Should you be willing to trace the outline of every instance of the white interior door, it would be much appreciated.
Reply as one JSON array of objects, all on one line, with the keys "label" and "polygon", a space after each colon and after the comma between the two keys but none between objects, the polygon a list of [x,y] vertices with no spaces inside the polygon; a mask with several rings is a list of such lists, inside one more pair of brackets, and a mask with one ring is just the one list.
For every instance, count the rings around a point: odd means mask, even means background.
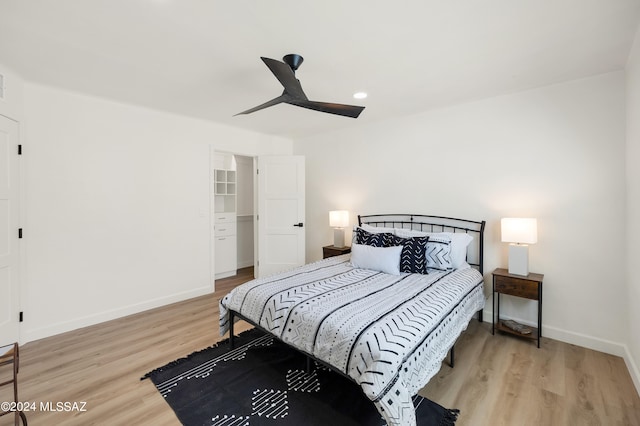
[{"label": "white interior door", "polygon": [[305,162],[303,156],[265,156],[258,158],[258,267],[257,276],[263,276],[305,264]]},{"label": "white interior door", "polygon": [[6,344],[18,341],[19,297],[19,283],[18,278],[19,262],[18,227],[19,221],[18,186],[19,180],[18,157],[18,123],[0,115],[0,346]]}]

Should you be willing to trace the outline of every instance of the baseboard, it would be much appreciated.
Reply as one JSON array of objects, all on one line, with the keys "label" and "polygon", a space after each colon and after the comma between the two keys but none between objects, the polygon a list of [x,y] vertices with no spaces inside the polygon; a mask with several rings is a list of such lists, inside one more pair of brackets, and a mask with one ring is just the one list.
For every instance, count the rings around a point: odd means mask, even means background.
[{"label": "baseboard", "polygon": [[237,270],[232,270],[234,271],[231,271],[215,274],[215,280],[217,280],[230,277],[237,275]]},{"label": "baseboard", "polygon": [[134,314],[159,307],[208,294],[213,292],[213,286],[206,286],[184,292],[178,293],[115,309],[94,314],[68,321],[60,322],[31,330],[21,330],[20,340],[20,344],[24,344],[36,340],[67,332],[104,322]]},{"label": "baseboard", "polygon": [[637,392],[640,396],[640,371],[637,364],[636,364],[634,359],[629,351],[628,346],[625,345],[625,356],[623,356],[623,360],[624,359],[636,389]]},{"label": "baseboard", "polygon": [[626,352],[625,345],[620,343],[604,339],[597,338],[579,333],[570,332],[559,328],[544,326],[543,324],[543,336],[547,337],[567,343],[606,353],[617,356],[624,357]]},{"label": "baseboard", "polygon": [[[598,338],[580,333],[573,332],[555,327],[549,326],[543,324],[542,329],[542,336],[567,343],[602,352],[626,358],[628,352],[625,345],[621,343]],[[530,321],[514,317],[504,317],[501,319],[511,319],[523,324],[533,327],[537,327],[537,324]],[[492,319],[493,313],[485,309],[484,311],[483,322],[491,323]]]}]

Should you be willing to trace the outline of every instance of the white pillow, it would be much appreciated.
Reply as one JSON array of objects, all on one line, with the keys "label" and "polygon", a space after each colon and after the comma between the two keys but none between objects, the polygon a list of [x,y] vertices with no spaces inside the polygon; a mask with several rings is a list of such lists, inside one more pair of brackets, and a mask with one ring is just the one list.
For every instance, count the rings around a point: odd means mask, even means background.
[{"label": "white pillow", "polygon": [[363,224],[362,223],[361,228],[371,233],[390,233],[394,234],[395,230],[394,228],[380,227],[372,226],[367,224]]},{"label": "white pillow", "polygon": [[400,257],[403,246],[385,247],[376,247],[358,244],[352,244],[351,251],[351,263],[353,267],[357,268],[373,270],[383,272],[394,275],[400,275]]},{"label": "white pillow", "polygon": [[434,234],[434,233],[420,231],[402,228],[395,228],[394,230],[394,234],[400,237],[405,238],[417,237],[430,236]]},{"label": "white pillow", "polygon": [[438,232],[426,232],[408,229],[404,229],[396,228],[394,234],[400,237],[407,238],[419,236],[445,237],[450,239],[451,243],[451,264],[454,269],[459,269],[466,265],[467,248],[473,239],[473,236],[467,233]]},{"label": "white pillow", "polygon": [[467,248],[473,239],[473,236],[467,233],[443,233],[448,235],[451,239],[451,247],[452,245],[451,255],[452,265],[454,269],[459,269],[466,265],[468,266],[466,262]]}]

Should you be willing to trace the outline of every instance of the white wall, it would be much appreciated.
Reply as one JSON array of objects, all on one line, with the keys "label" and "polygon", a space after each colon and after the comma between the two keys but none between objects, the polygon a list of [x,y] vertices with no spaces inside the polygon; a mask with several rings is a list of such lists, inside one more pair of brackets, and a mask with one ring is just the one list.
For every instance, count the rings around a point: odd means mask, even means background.
[{"label": "white wall", "polygon": [[628,365],[634,376],[636,388],[640,391],[640,309],[640,277],[636,269],[636,263],[640,256],[640,224],[638,220],[640,216],[640,81],[640,30],[639,28],[627,65],[627,144],[626,148],[627,176],[627,256],[628,310],[629,335],[628,335],[630,355]]},{"label": "white wall", "polygon": [[26,262],[26,296],[22,304],[26,319],[21,330],[21,340],[28,341],[210,292],[212,288],[210,269],[209,170],[211,149],[256,155],[263,154],[290,154],[293,148],[290,141],[235,129],[207,122],[112,102],[27,83],[24,92],[26,222],[25,226]]},{"label": "white wall", "polygon": [[[485,270],[486,295],[490,294],[491,270],[507,265],[507,246],[500,242],[499,221],[502,216],[529,216],[538,217],[539,243],[530,247],[530,271],[544,273],[543,335],[597,349],[622,355],[628,334],[623,246],[625,239],[625,81],[623,72],[615,72],[590,78],[427,112],[418,115],[294,141],[294,153],[305,155],[307,163],[307,261],[321,258],[321,246],[331,244],[332,234],[328,224],[328,210],[348,208],[353,214],[394,213],[418,213],[487,220]],[[529,323],[536,322],[536,307],[534,302],[518,300],[506,305],[505,314]]]}]

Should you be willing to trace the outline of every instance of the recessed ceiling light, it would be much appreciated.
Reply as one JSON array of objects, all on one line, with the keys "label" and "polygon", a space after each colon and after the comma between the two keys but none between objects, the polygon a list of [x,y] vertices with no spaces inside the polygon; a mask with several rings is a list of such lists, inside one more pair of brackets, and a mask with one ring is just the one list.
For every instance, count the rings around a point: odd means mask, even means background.
[{"label": "recessed ceiling light", "polygon": [[353,94],[353,97],[356,99],[364,99],[368,96],[366,92],[357,92]]}]

